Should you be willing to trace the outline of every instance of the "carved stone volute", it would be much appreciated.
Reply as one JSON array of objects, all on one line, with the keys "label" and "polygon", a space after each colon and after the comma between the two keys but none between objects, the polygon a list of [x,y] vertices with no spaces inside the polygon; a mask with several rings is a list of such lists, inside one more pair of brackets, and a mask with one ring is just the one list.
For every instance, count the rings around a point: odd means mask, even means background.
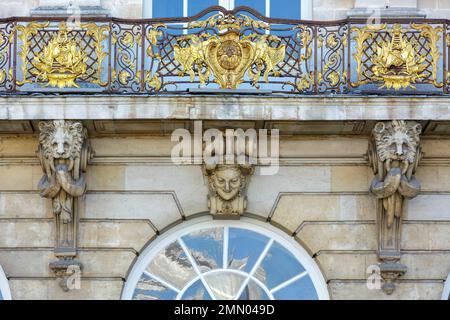
[{"label": "carved stone volute", "polygon": [[405,200],[413,198],[419,194],[421,187],[420,183],[414,176],[422,155],[420,143],[421,125],[417,123],[398,120],[388,122],[378,122],[373,130],[368,152],[369,160],[375,176],[371,184],[370,189],[377,199],[378,249],[378,257],[380,261],[380,269],[381,275],[384,280],[383,289],[386,293],[391,294],[395,288],[394,281],[405,273],[407,268],[399,262],[401,255],[400,251],[402,218]]},{"label": "carved stone volute", "polygon": [[[87,169],[87,165],[93,154],[89,142],[86,128],[84,128],[81,122],[60,120],[44,121],[39,123],[40,134],[39,139],[39,147],[37,153],[44,173],[38,184],[40,195],[52,201],[52,209],[55,219],[55,254],[58,260],[51,263],[50,267],[58,278],[64,280],[67,269],[72,266],[82,267],[81,263],[75,260],[77,253],[77,236],[79,199],[86,192],[86,183],[84,174]],[[61,285],[66,291],[67,287],[61,280]]]}]

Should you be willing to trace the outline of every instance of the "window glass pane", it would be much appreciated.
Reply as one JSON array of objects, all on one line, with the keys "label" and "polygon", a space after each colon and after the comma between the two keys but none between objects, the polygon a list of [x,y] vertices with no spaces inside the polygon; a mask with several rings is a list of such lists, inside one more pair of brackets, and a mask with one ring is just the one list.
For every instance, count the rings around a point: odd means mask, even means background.
[{"label": "window glass pane", "polygon": [[277,242],[274,242],[255,274],[255,277],[266,285],[270,289],[290,279],[304,271],[303,267],[291,253]]},{"label": "window glass pane", "polygon": [[201,272],[205,272],[211,270],[222,267],[223,263],[223,228],[213,228],[209,229],[205,229],[191,233],[183,237],[182,238],[190,252],[190,253],[195,260]]},{"label": "window glass pane", "polygon": [[143,274],[137,284],[133,295],[133,299],[138,300],[168,300],[175,299],[177,294],[176,292],[168,288],[156,280],[150,277],[145,274]]},{"label": "window glass pane", "polygon": [[265,15],[265,0],[235,0],[234,3],[235,3],[235,7],[241,6],[245,6],[250,7],[254,9],[264,15]]},{"label": "window glass pane", "polygon": [[261,234],[245,229],[229,228],[229,239],[228,262],[227,267],[233,269],[241,270],[246,272],[250,272],[258,258],[262,252],[269,239]]},{"label": "window glass pane", "polygon": [[258,285],[255,281],[251,280],[250,279],[249,283],[242,293],[239,299],[240,300],[267,300],[271,299],[269,297],[264,290],[260,287]]},{"label": "window glass pane", "polygon": [[293,283],[285,287],[274,293],[275,299],[286,300],[314,300],[318,299],[314,286],[309,276],[304,276],[306,277],[301,278]]},{"label": "window glass pane", "polygon": [[153,18],[178,17],[182,17],[183,15],[183,0],[153,0],[153,6],[152,10]]},{"label": "window glass pane", "polygon": [[167,247],[159,252],[149,265],[146,270],[153,275],[160,278],[161,280],[166,281],[181,290],[186,284],[196,276],[195,272],[184,251],[178,242],[173,242]]},{"label": "window glass pane", "polygon": [[211,300],[211,298],[209,294],[203,285],[203,284],[200,279],[198,280],[188,288],[181,298],[184,300]]},{"label": "window glass pane", "polygon": [[296,19],[300,19],[301,8],[300,1],[302,0],[275,0],[277,1],[272,0],[270,4],[270,16],[274,18]]},{"label": "window glass pane", "polygon": [[188,16],[190,16],[194,15],[211,6],[212,6],[218,5],[218,0],[188,0]]},{"label": "window glass pane", "polygon": [[210,274],[205,275],[205,280],[209,286],[212,292],[217,300],[232,300],[238,293],[246,278],[242,275],[229,272],[223,272]]}]

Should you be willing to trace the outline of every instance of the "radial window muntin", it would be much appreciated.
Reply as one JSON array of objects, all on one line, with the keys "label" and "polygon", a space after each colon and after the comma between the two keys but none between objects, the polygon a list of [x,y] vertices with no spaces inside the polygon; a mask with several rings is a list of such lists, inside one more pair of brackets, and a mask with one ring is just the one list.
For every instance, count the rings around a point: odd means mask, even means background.
[{"label": "radial window muntin", "polygon": [[[141,277],[146,277],[142,282],[148,284],[154,284],[155,280],[166,287],[171,294],[170,299],[186,299],[185,294],[192,288],[203,285],[205,292],[202,298],[217,299],[230,299],[233,294],[233,299],[238,299],[246,295],[255,297],[257,291],[267,299],[276,299],[276,293],[298,281],[309,281],[315,298],[322,299],[329,299],[327,287],[319,268],[314,261],[302,247],[292,238],[269,224],[243,217],[240,221],[227,221],[213,220],[209,217],[204,217],[180,224],[155,240],[143,251],[133,267],[125,284],[122,295],[122,299],[133,299],[134,294]],[[187,245],[185,240],[193,234],[201,234],[208,230],[223,228],[222,238],[217,241],[222,243],[222,258],[212,270],[201,270]],[[283,250],[293,257],[300,266],[297,273],[281,283],[266,285],[261,279],[261,275],[255,274],[261,263],[269,261],[268,253],[272,248],[279,251]],[[252,234],[267,238],[264,248],[258,254],[258,258],[252,263],[246,261],[244,267],[251,266],[251,269],[243,270],[232,266],[233,263],[241,260],[234,260],[227,256],[231,253],[228,247],[230,242],[229,235],[230,230],[235,233]],[[165,249],[171,247],[177,257],[192,267],[189,272],[194,275],[187,282],[174,284],[177,280],[172,279],[168,281],[166,277],[156,274],[162,272],[170,272],[161,268],[154,268],[159,254]],[[212,276],[220,274],[227,278],[230,285],[225,291],[210,284]],[[231,279],[242,277],[235,287]],[[291,296],[287,299],[295,299],[299,297]],[[163,258],[168,258],[166,253]]]}]

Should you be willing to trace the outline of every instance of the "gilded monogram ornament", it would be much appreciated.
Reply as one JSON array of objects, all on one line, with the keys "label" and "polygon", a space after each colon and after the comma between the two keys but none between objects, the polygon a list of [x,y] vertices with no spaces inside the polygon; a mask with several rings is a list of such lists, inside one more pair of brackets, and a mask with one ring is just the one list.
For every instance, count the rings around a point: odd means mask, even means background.
[{"label": "gilded monogram ornament", "polygon": [[[245,26],[251,26],[268,29],[269,25],[262,22],[255,21],[246,16],[216,15],[206,21],[193,23],[188,27],[217,27],[219,35],[202,34],[185,36],[178,39],[178,43],[174,47],[174,59],[183,67],[180,76],[188,74],[192,83],[197,72],[201,85],[208,83],[212,72],[214,80],[223,89],[235,89],[243,82],[246,74],[254,87],[258,88],[258,81],[263,71],[264,80],[268,82],[269,75],[280,76],[280,72],[276,70],[276,65],[283,61],[285,56],[285,45],[280,44],[275,48],[270,46],[271,41],[281,43],[278,37],[271,35],[264,35],[253,33],[247,36],[242,36],[240,30]],[[189,46],[182,46],[180,41],[189,41]]]}]

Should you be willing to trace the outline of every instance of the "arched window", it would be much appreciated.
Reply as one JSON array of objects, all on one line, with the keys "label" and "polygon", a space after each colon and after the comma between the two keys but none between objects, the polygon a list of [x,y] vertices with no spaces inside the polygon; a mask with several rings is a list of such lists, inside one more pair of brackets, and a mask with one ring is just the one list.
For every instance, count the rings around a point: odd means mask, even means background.
[{"label": "arched window", "polygon": [[0,265],[0,300],[11,300],[11,294],[9,286],[8,281],[4,272],[3,271],[2,267]]},{"label": "arched window", "polygon": [[238,221],[219,221],[206,218],[184,223],[152,242],[140,256],[129,276],[123,291],[122,299],[207,300],[266,300],[281,299],[285,300],[308,299],[329,299],[326,284],[317,265],[302,247],[291,238],[271,225],[244,218]]},{"label": "arched window", "polygon": [[143,18],[150,18],[173,17],[185,17],[194,15],[208,7],[215,5],[220,5],[229,10],[239,6],[247,6],[255,9],[265,16],[277,18],[301,19],[308,20],[312,19],[312,0],[173,0],[169,1],[165,0],[143,0]]}]

